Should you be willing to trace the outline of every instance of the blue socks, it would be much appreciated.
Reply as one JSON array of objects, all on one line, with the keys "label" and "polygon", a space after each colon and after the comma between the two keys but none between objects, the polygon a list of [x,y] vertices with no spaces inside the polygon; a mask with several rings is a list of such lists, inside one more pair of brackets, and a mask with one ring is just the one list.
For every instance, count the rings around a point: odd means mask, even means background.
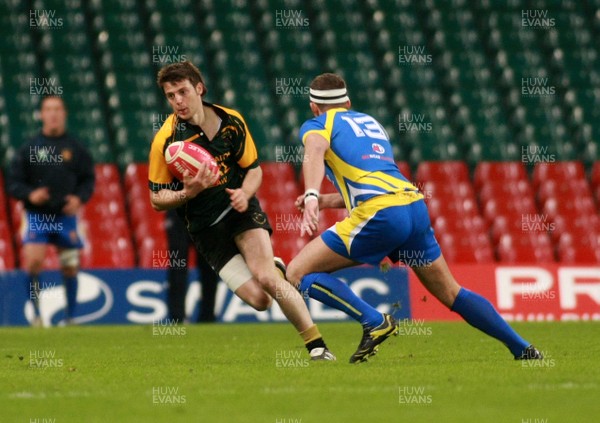
[{"label": "blue socks", "polygon": [[530,344],[518,335],[506,322],[498,313],[489,301],[478,294],[463,288],[461,288],[451,308],[451,310],[461,315],[466,322],[485,333],[499,340],[504,343],[515,357],[520,356],[525,348],[527,348]]},{"label": "blue socks", "polygon": [[305,296],[306,293],[312,298],[334,308],[344,312],[354,319],[360,322],[363,326],[371,328],[382,324],[384,320],[382,314],[361,299],[343,282],[327,273],[311,273],[303,277],[299,288],[300,292]]},{"label": "blue socks", "polygon": [[65,286],[67,303],[65,312],[68,319],[73,318],[76,306],[77,290],[77,276],[73,277],[63,277]]}]

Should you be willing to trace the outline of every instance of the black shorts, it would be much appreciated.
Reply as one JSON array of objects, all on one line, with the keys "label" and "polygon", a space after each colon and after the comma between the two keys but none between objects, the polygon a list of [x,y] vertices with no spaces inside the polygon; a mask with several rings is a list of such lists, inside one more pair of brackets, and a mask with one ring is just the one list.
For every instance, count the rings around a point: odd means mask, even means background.
[{"label": "black shorts", "polygon": [[235,210],[230,210],[222,220],[213,226],[206,227],[200,232],[190,234],[198,253],[204,257],[204,258],[217,274],[235,255],[241,254],[234,240],[237,235],[251,229],[261,228],[266,230],[271,234],[272,230],[266,214],[261,208],[256,196],[249,199],[248,208],[245,212],[240,213]]}]

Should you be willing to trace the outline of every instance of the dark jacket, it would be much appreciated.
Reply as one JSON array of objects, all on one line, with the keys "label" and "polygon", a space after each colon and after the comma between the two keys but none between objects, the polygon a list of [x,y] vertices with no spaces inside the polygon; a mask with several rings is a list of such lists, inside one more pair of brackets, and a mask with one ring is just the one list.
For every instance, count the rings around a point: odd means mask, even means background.
[{"label": "dark jacket", "polygon": [[[7,189],[10,195],[20,200],[24,201],[24,205],[27,210],[46,213],[60,213],[65,203],[65,196],[70,195],[77,195],[83,203],[87,202],[93,194],[95,179],[95,175],[93,159],[85,147],[68,134],[57,137],[48,137],[40,133],[18,150],[8,170]],[[29,194],[35,189],[41,187],[48,187],[50,194],[50,200],[42,206],[35,206],[28,201]]]}]

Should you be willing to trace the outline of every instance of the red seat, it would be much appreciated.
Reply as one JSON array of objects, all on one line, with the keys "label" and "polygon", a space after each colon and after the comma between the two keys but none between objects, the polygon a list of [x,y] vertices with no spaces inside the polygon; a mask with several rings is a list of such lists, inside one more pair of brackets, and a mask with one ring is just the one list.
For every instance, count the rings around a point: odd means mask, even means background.
[{"label": "red seat", "polygon": [[290,235],[289,233],[279,232],[274,232],[271,238],[273,247],[274,255],[282,258],[286,264],[290,262],[309,241],[309,237],[300,237],[299,233]]},{"label": "red seat", "polygon": [[599,207],[600,212],[600,161],[595,161],[592,167],[591,176],[591,187],[596,199],[596,201]]},{"label": "red seat", "polygon": [[319,231],[322,232],[326,230],[334,224],[343,220],[348,216],[348,211],[344,208],[339,208],[335,209],[329,208],[320,210],[319,223]]},{"label": "red seat", "polygon": [[163,264],[165,259],[164,256],[168,251],[168,246],[166,241],[166,237],[145,237],[142,241],[137,244],[139,263],[139,267],[144,268],[164,268]]},{"label": "red seat", "polygon": [[100,163],[95,165],[96,184],[96,188],[98,190],[99,184],[104,185],[105,183],[109,183],[113,182],[120,183],[120,178],[118,169],[115,164],[107,163]]},{"label": "red seat", "polygon": [[503,234],[500,238],[497,249],[499,261],[503,263],[545,263],[554,262],[554,254],[549,236],[545,233],[526,232],[519,235],[513,234]]},{"label": "red seat", "polygon": [[582,215],[574,217],[567,217],[560,215],[555,216],[552,221],[551,235],[556,242],[563,233],[569,233],[575,236],[582,236],[588,233],[600,233],[600,216],[594,214],[592,215]]},{"label": "red seat", "polygon": [[585,179],[585,171],[582,163],[577,161],[561,161],[563,162],[545,163],[538,163],[534,168],[532,176],[534,187],[538,187],[540,183],[546,180],[555,180],[561,182],[570,179]]},{"label": "red seat", "polygon": [[451,183],[462,181],[469,181],[469,173],[466,163],[459,161],[445,161],[435,162],[432,161],[428,162],[421,162],[418,166],[415,178],[417,182],[436,181]]},{"label": "red seat", "polygon": [[12,233],[10,225],[7,210],[8,203],[7,203],[4,191],[4,178],[0,169],[0,271],[12,269],[16,268],[15,255],[13,245]]},{"label": "red seat", "polygon": [[296,173],[292,164],[288,162],[281,163],[275,162],[265,162],[260,164],[262,170],[263,176],[262,178],[263,184],[276,184],[282,181],[296,181]]},{"label": "red seat", "polygon": [[437,237],[444,257],[448,263],[489,263],[494,261],[493,251],[487,234],[483,233],[476,234],[474,233],[467,233],[457,234],[445,233]]},{"label": "red seat", "polygon": [[557,248],[559,261],[568,264],[596,264],[600,263],[600,232],[589,232],[585,234],[573,234],[565,231],[560,237]]},{"label": "red seat", "polygon": [[499,199],[493,198],[482,204],[483,214],[487,222],[491,224],[497,216],[505,216],[520,219],[525,215],[532,214],[530,215],[536,214],[537,210],[536,209],[534,199],[527,197],[516,197],[509,200],[503,198]]},{"label": "red seat", "polygon": [[543,213],[550,217],[550,219],[554,220],[556,216],[561,215],[575,219],[581,216],[598,214],[593,200],[589,197],[580,197],[576,196],[566,199],[559,197],[548,197],[542,206]]},{"label": "red seat", "polygon": [[533,192],[529,183],[527,180],[518,180],[510,181],[494,180],[483,183],[478,190],[479,197],[482,205],[493,198],[504,200],[515,197],[528,197],[533,199]]},{"label": "red seat", "polygon": [[410,181],[412,180],[412,174],[409,163],[405,161],[397,161],[396,164],[398,167],[400,171],[405,178]]},{"label": "red seat", "polygon": [[3,232],[0,236],[0,271],[12,270],[16,268],[14,249],[13,247],[12,240],[8,231],[1,231]]},{"label": "red seat", "polygon": [[465,198],[466,199],[452,198],[444,199],[436,197],[433,197],[427,200],[429,214],[432,221],[441,216],[444,216],[449,218],[468,217],[479,216],[479,211],[475,199]]},{"label": "red seat", "polygon": [[518,236],[528,230],[533,230],[532,225],[527,226],[527,221],[523,217],[515,216],[510,216],[500,215],[495,217],[491,225],[490,230],[493,244],[497,246],[503,234],[510,234],[514,236]]},{"label": "red seat", "polygon": [[481,216],[477,215],[475,216],[470,216],[451,218],[444,216],[440,216],[436,218],[432,225],[437,236],[443,234],[450,234],[454,235],[474,233],[475,234],[486,234],[486,225],[484,220]]},{"label": "red seat", "polygon": [[567,179],[559,181],[550,179],[541,182],[537,189],[537,193],[539,204],[543,204],[548,198],[553,197],[564,199],[566,201],[573,197],[594,199],[588,181],[585,179]]},{"label": "red seat", "polygon": [[448,198],[471,199],[475,200],[474,190],[471,183],[467,181],[463,181],[455,183],[450,183],[438,181],[427,181],[425,182],[417,182],[416,185],[419,190],[424,194],[426,201],[431,197]]},{"label": "red seat", "polygon": [[474,182],[476,189],[480,189],[485,183],[496,181],[505,184],[509,181],[528,181],[527,174],[524,164],[521,162],[481,162],[476,166],[474,174]]}]

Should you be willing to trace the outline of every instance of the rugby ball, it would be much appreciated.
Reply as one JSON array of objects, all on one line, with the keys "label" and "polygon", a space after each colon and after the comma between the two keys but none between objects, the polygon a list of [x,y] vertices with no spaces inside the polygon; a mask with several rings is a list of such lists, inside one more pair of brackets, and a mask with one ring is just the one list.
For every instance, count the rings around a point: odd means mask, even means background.
[{"label": "rugby ball", "polygon": [[183,181],[183,174],[187,169],[192,177],[196,175],[201,163],[205,164],[214,174],[218,173],[219,169],[218,165],[214,157],[205,149],[198,145],[191,142],[177,141],[169,145],[165,152],[165,160],[168,168],[172,175],[178,179]]}]

